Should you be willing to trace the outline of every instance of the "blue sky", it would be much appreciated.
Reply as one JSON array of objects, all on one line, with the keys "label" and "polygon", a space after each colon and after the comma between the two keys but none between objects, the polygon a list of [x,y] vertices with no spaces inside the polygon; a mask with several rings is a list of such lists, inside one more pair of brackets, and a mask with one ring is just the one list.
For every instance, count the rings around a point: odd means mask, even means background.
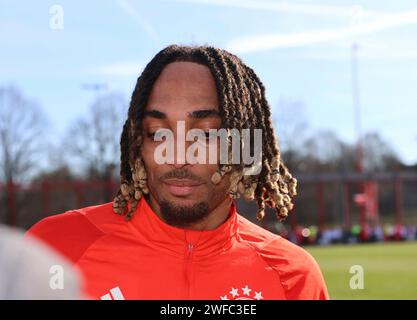
[{"label": "blue sky", "polygon": [[[64,133],[70,123],[85,113],[96,93],[82,89],[82,83],[107,83],[111,90],[120,92],[129,98],[141,69],[160,49],[172,43],[187,44],[209,44],[225,48],[238,55],[257,72],[265,84],[269,101],[276,114],[280,99],[300,101],[304,104],[304,112],[312,128],[333,130],[345,141],[352,142],[355,138],[350,58],[352,42],[359,45],[358,56],[360,94],[363,132],[378,131],[393,147],[407,164],[417,163],[417,42],[417,1],[387,1],[300,1],[211,0],[95,1],[18,1],[0,0],[0,85],[14,84],[22,90],[23,94],[37,101],[44,109],[51,122],[50,132],[58,136]],[[62,6],[64,20],[63,29],[50,29],[50,7],[56,4]]]}]

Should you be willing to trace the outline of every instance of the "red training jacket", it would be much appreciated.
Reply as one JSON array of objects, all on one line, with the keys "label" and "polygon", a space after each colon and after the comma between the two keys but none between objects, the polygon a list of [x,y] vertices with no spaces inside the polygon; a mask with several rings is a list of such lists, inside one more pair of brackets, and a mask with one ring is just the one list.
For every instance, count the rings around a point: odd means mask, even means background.
[{"label": "red training jacket", "polygon": [[211,300],[224,299],[234,300],[251,299],[257,300],[268,299],[328,299],[327,289],[319,267],[310,254],[300,247],[252,223],[237,213],[235,204],[232,205],[228,219],[216,229],[201,231],[177,228],[164,223],[152,210],[146,200],[142,198],[132,219],[128,221],[113,212],[112,203],[84,208],[45,218],[36,224],[28,231],[28,235],[38,237],[69,259],[85,276],[85,292],[90,297],[98,299],[207,299]]}]

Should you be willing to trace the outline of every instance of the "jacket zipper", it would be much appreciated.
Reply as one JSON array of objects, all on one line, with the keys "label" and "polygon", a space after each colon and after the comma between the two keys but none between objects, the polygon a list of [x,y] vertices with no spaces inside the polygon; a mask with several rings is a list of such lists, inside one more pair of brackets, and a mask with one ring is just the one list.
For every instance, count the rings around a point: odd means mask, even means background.
[{"label": "jacket zipper", "polygon": [[185,276],[185,299],[189,299],[190,295],[191,277],[191,273],[192,267],[191,269],[192,257],[194,249],[194,248],[193,244],[189,243],[187,243],[186,255],[185,260],[185,270],[184,268]]}]

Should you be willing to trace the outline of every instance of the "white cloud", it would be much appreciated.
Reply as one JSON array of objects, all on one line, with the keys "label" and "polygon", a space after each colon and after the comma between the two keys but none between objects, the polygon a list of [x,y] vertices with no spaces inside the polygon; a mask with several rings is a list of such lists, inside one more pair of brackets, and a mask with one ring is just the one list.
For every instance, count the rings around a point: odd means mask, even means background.
[{"label": "white cloud", "polygon": [[280,48],[289,47],[304,46],[358,36],[365,35],[400,26],[417,23],[417,9],[416,9],[393,14],[389,14],[377,17],[368,22],[360,22],[347,27],[313,31],[302,32],[290,34],[268,34],[239,38],[232,41],[225,47],[229,50],[238,53],[245,53]]},{"label": "white cloud", "polygon": [[116,3],[120,9],[133,19],[146,33],[150,38],[156,42],[160,41],[159,40],[159,37],[155,30],[152,26],[145,18],[143,14],[141,14],[139,10],[131,4],[129,0],[117,0]]},{"label": "white cloud", "polygon": [[292,2],[278,1],[237,0],[175,0],[176,2],[189,3],[199,5],[206,5],[217,6],[232,7],[246,9],[252,9],[272,11],[288,13],[322,16],[341,17],[351,17],[358,14],[369,17],[382,15],[382,13],[365,10],[360,6],[356,5],[350,6],[337,6],[314,4],[315,5],[305,4],[299,4]]}]

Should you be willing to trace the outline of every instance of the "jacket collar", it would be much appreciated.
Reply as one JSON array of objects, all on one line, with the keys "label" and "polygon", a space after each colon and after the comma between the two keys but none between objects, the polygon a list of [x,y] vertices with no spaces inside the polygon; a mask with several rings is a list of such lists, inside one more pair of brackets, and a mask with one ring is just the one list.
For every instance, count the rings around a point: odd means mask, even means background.
[{"label": "jacket collar", "polygon": [[236,204],[232,202],[229,215],[226,221],[215,229],[211,230],[197,230],[185,229],[172,226],[164,222],[152,209],[144,197],[142,197],[130,222],[139,233],[141,238],[154,248],[178,256],[183,256],[192,253],[194,258],[200,258],[226,251],[231,247],[236,238],[238,223],[238,214],[236,210]]}]

